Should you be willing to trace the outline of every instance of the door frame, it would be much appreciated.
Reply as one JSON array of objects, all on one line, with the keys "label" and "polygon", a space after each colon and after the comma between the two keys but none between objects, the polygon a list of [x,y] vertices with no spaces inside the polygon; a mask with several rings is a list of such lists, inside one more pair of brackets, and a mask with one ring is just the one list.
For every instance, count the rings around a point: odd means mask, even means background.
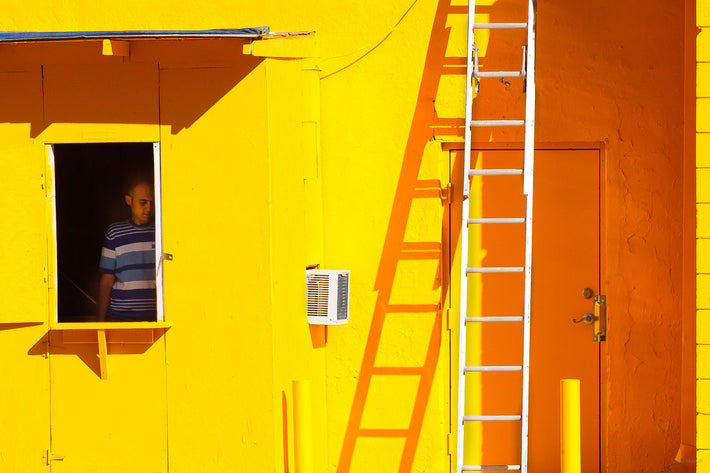
[{"label": "door frame", "polygon": [[[604,295],[608,293],[607,254],[608,246],[607,181],[607,141],[536,141],[535,151],[555,151],[559,150],[580,151],[597,151],[599,155],[599,281],[600,293]],[[607,472],[606,461],[608,455],[608,428],[607,417],[608,407],[609,353],[605,342],[601,342],[599,349],[599,458],[600,473]],[[445,297],[448,301],[447,306],[450,311],[449,322],[449,358],[450,376],[455,376],[459,360],[454,359],[453,338],[458,337],[458,333],[453,333],[458,315],[451,311],[452,303],[452,284],[448,284],[448,293]],[[459,279],[458,272],[460,268],[454,263],[453,255],[459,244],[451,238],[452,219],[459,217],[449,212],[448,245],[448,279],[453,282]],[[455,459],[455,448],[456,414],[454,410],[457,404],[455,396],[457,392],[453,388],[453,381],[450,377],[450,419],[449,454]],[[483,142],[472,142],[471,150],[524,150],[524,144],[518,141],[501,143]],[[449,186],[453,179],[453,167],[452,152],[464,151],[464,142],[457,143],[442,143],[442,151],[446,154],[449,170]],[[607,332],[608,334],[610,311],[607,306]],[[453,473],[456,465],[455,461],[451,462]]]}]

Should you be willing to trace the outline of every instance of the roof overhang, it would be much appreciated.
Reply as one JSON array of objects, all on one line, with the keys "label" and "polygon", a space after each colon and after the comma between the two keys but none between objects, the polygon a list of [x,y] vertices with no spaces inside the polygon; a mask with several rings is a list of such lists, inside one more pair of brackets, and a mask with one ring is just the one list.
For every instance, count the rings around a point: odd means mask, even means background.
[{"label": "roof overhang", "polygon": [[115,39],[204,39],[237,38],[262,39],[271,36],[279,36],[285,33],[271,33],[268,27],[257,27],[253,28],[196,30],[138,30],[116,31],[81,31],[47,32],[0,31],[0,43],[20,43],[31,42],[92,40]]}]

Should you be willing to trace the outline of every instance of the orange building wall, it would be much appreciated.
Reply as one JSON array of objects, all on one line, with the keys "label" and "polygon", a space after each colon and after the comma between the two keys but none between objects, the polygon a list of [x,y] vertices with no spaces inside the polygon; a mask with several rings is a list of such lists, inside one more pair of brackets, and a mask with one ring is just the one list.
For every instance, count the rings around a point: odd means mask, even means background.
[{"label": "orange building wall", "polygon": [[[665,2],[543,2],[538,2],[537,97],[536,140],[540,145],[566,143],[573,148],[601,141],[605,162],[602,226],[602,288],[608,299],[608,339],[602,350],[602,465],[608,471],[681,471],[684,467],[673,462],[680,442],[682,242],[683,162],[683,7]],[[500,101],[493,100],[475,109],[480,117],[501,116],[495,107]],[[503,13],[493,20],[504,21],[516,14],[514,2],[498,1],[495,8],[503,7]],[[515,132],[499,132],[494,137],[498,142],[522,140]]]},{"label": "orange building wall", "polygon": [[[536,140],[540,147],[565,143],[572,148],[601,142],[604,155],[602,235],[602,288],[608,299],[608,338],[602,348],[602,466],[607,471],[682,471],[685,467],[673,462],[680,443],[682,242],[683,208],[683,81],[684,13],[682,5],[659,1],[551,2],[538,1],[537,88]],[[499,12],[492,22],[520,18],[515,2],[500,0],[486,10]],[[498,105],[508,96],[502,91],[498,99],[474,107],[480,118],[501,117]],[[515,132],[497,132],[492,137],[499,142],[520,142],[523,137]],[[466,27],[451,32],[460,41]],[[510,109],[506,118],[516,118],[515,109]],[[489,137],[479,135],[479,141],[488,141]]]},{"label": "orange building wall", "polygon": [[682,223],[682,131],[683,9],[669,2],[609,2],[598,3],[539,3],[539,22],[537,139],[541,142],[603,140],[606,157],[605,190],[602,245],[606,256],[602,284],[608,298],[608,340],[603,348],[603,415],[606,422],[602,433],[606,455],[603,465],[611,472],[642,471],[681,471],[673,461],[680,440],[679,407],[680,399]]}]

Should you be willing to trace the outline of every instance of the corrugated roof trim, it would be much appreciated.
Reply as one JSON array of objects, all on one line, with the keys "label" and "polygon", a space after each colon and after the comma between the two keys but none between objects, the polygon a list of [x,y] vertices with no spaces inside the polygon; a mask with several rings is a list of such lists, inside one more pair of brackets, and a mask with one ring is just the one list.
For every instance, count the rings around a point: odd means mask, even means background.
[{"label": "corrugated roof trim", "polygon": [[270,34],[270,27],[256,27],[254,28],[229,29],[191,30],[144,30],[122,31],[82,31],[46,32],[0,31],[0,42],[21,42],[75,40],[96,39],[142,39],[183,38],[258,38]]}]

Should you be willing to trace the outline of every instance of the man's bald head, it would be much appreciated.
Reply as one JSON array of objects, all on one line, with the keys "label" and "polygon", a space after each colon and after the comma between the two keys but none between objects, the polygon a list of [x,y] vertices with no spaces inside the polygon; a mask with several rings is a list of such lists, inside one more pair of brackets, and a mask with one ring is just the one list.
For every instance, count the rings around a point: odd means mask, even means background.
[{"label": "man's bald head", "polygon": [[153,201],[154,201],[152,184],[145,180],[138,180],[130,185],[125,196],[125,201],[131,210],[131,219],[135,225],[143,225],[147,224],[151,221],[153,209]]}]

